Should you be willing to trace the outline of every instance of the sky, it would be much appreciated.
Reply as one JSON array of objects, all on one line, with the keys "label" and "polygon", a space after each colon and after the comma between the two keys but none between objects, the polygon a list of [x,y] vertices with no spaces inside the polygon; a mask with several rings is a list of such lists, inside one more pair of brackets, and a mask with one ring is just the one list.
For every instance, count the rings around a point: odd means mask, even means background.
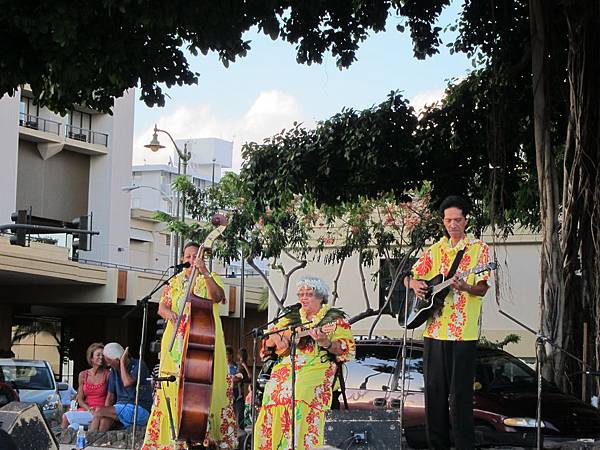
[{"label": "sky", "polygon": [[[168,163],[172,150],[162,150],[154,154],[142,146],[150,141],[154,124],[167,131],[176,139],[215,137],[234,142],[233,170],[238,172],[242,162],[240,148],[246,142],[258,142],[291,127],[295,121],[310,129],[317,121],[327,119],[344,108],[365,109],[382,102],[392,90],[399,90],[417,110],[441,97],[449,80],[464,77],[470,69],[470,63],[463,54],[450,55],[444,44],[452,40],[453,34],[444,34],[440,53],[424,60],[417,60],[412,53],[412,42],[407,30],[403,33],[396,31],[397,18],[389,18],[386,32],[373,33],[361,45],[356,54],[356,61],[347,69],[339,70],[330,54],[325,54],[323,64],[301,65],[296,62],[295,46],[287,42],[275,41],[255,31],[248,32],[243,39],[251,41],[249,54],[225,68],[214,54],[188,58],[192,70],[200,73],[198,85],[163,89],[167,95],[165,107],[148,107],[140,100],[136,100],[134,137],[133,164]],[[440,17],[439,24],[443,27],[455,21],[459,5],[454,2]],[[166,136],[159,136],[164,145],[170,145]]]}]

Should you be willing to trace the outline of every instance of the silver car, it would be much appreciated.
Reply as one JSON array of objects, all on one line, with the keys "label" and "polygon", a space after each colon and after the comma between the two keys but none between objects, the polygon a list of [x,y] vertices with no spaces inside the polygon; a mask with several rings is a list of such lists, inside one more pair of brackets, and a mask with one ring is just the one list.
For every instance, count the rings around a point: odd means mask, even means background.
[{"label": "silver car", "polygon": [[60,423],[63,410],[57,385],[50,365],[47,361],[39,360],[0,359],[0,380],[4,379],[5,382],[9,383],[18,391],[19,397],[21,402],[36,403],[39,407],[51,427]]}]

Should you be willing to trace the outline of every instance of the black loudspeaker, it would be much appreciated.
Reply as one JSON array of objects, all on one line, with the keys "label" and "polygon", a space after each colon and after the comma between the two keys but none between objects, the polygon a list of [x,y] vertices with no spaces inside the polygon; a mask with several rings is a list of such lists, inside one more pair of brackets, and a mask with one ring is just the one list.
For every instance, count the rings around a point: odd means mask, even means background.
[{"label": "black loudspeaker", "polygon": [[36,404],[17,402],[11,402],[0,409],[0,429],[6,432],[10,437],[15,445],[17,450],[59,450],[59,445],[45,421],[39,408]]},{"label": "black loudspeaker", "polygon": [[325,427],[325,443],[342,450],[348,449],[375,450],[384,450],[400,448],[402,436],[401,434],[398,410],[331,410],[326,412]]}]

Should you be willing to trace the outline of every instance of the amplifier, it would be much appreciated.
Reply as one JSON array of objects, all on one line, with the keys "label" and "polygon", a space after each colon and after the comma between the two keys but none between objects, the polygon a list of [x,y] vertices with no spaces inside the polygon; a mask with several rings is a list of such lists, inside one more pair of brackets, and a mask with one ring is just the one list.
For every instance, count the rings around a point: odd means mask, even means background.
[{"label": "amplifier", "polygon": [[384,450],[400,448],[402,436],[400,426],[398,410],[331,410],[326,412],[325,425],[325,443],[338,449]]}]

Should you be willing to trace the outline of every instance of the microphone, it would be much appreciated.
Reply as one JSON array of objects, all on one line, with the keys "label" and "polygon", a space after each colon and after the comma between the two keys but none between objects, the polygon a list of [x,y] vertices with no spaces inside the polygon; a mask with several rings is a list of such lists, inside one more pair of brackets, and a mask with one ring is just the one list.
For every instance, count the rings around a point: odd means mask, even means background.
[{"label": "microphone", "polygon": [[174,268],[178,272],[185,268],[189,268],[191,266],[190,262],[186,262],[178,264],[177,264],[170,266],[170,268]]},{"label": "microphone", "polygon": [[302,307],[301,303],[297,303],[283,308],[282,313],[283,315],[288,314],[292,312],[295,312],[301,309]]},{"label": "microphone", "polygon": [[175,375],[169,375],[171,376],[161,377],[153,377],[147,378],[148,381],[159,382],[174,382],[177,380],[176,379]]}]

